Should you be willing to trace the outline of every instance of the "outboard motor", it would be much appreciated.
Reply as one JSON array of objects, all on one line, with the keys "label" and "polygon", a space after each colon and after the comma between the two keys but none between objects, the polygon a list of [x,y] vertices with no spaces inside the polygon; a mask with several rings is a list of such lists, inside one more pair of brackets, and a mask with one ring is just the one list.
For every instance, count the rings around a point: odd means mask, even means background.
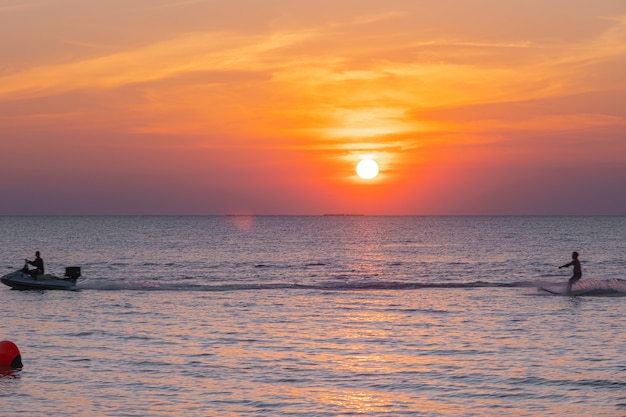
[{"label": "outboard motor", "polygon": [[77,267],[73,266],[75,267],[66,267],[65,270],[65,279],[69,280],[76,283],[77,279],[81,276],[81,267]]}]

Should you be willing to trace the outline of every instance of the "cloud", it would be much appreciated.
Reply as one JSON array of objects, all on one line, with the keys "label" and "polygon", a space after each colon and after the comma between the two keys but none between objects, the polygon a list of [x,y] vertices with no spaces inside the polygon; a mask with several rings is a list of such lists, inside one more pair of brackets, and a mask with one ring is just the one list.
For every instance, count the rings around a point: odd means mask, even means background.
[{"label": "cloud", "polygon": [[61,91],[69,91],[81,89],[108,89],[130,84],[143,83],[179,77],[186,73],[197,74],[203,72],[223,73],[227,71],[242,72],[257,68],[265,69],[269,64],[262,59],[262,55],[274,49],[284,47],[301,39],[301,35],[295,34],[261,36],[254,38],[228,33],[192,33],[178,38],[160,42],[138,49],[105,55],[95,58],[63,64],[38,67],[0,78],[0,100],[57,94]]}]

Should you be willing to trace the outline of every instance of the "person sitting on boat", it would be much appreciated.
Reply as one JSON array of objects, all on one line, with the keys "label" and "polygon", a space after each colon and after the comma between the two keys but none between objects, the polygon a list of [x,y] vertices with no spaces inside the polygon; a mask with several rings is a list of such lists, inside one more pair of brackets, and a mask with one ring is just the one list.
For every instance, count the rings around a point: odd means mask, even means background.
[{"label": "person sitting on boat", "polygon": [[[43,259],[40,256],[40,252],[36,251],[35,255],[35,259],[32,261],[25,259],[26,264],[23,271],[34,277],[39,275],[43,275],[45,271]],[[31,265],[35,267],[34,269],[28,269],[28,265]]]}]

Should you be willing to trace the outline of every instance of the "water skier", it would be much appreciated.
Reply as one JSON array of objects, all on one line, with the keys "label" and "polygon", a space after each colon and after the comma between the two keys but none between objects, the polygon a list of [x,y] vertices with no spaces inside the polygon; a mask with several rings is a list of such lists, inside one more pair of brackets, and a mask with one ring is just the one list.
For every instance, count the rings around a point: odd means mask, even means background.
[{"label": "water skier", "polygon": [[567,286],[567,293],[571,293],[571,288],[573,284],[582,278],[582,271],[580,262],[577,257],[579,256],[577,252],[572,252],[572,261],[566,264],[558,267],[560,269],[566,267],[573,266],[573,275],[569,280]]}]

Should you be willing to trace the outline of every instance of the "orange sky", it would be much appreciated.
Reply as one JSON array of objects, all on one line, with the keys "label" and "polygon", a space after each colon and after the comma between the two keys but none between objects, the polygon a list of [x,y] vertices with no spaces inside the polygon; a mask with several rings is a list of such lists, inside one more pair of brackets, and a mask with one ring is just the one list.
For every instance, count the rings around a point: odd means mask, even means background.
[{"label": "orange sky", "polygon": [[[0,8],[0,214],[312,214],[335,213],[396,214],[626,214],[626,3],[622,0],[569,1],[440,0],[342,0],[306,2],[287,0],[150,0],[91,2],[80,0],[4,0]],[[381,173],[371,181],[357,178],[354,165],[365,156],[377,160]]]}]

